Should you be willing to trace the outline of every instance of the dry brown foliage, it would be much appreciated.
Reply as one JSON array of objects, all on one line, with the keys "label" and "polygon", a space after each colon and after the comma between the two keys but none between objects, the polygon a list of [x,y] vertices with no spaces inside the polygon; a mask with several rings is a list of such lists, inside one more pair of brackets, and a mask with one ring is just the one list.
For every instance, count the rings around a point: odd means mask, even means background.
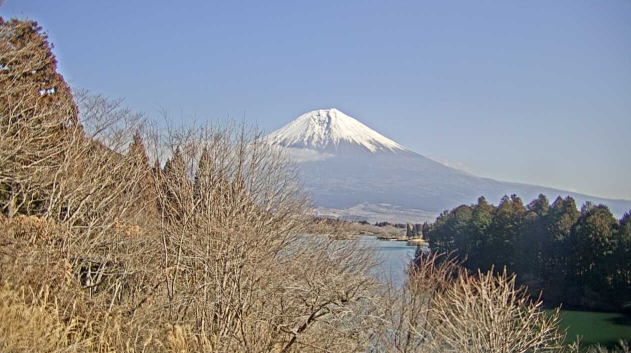
[{"label": "dry brown foliage", "polygon": [[407,281],[402,290],[387,293],[386,309],[383,314],[385,325],[379,337],[377,351],[409,352],[558,352],[566,349],[562,344],[565,334],[558,332],[559,315],[546,313],[540,309],[541,301],[531,301],[523,289],[515,287],[515,277],[505,275],[494,276],[493,272],[473,274],[467,272],[450,256],[429,254],[422,257],[419,264],[410,268]]},{"label": "dry brown foliage", "polygon": [[[588,353],[609,353],[607,352],[616,353],[630,353],[631,351],[631,347],[626,341],[620,340],[618,343],[618,347],[614,348],[610,350],[599,345],[588,347],[590,348],[584,352]],[[577,353],[580,349],[576,349]]]},{"label": "dry brown foliage", "polygon": [[169,321],[184,322],[219,351],[279,352],[321,350],[359,345],[350,338],[348,320],[362,301],[368,299],[369,290],[377,285],[367,272],[374,265],[369,253],[354,241],[339,242],[325,236],[306,236],[307,203],[296,177],[295,168],[283,152],[264,143],[259,132],[244,125],[229,124],[221,127],[182,129],[171,135],[168,143],[173,149],[173,155],[158,178],[159,203],[167,283]]},{"label": "dry brown foliage", "polygon": [[538,301],[534,302],[526,295],[524,290],[515,286],[515,277],[507,275],[505,270],[501,275],[495,277],[492,271],[486,273],[479,273],[475,276],[461,272],[453,283],[444,292],[433,299],[432,309],[429,313],[432,321],[432,346],[445,352],[489,352],[508,353],[543,352],[561,349],[565,335],[558,332],[559,312],[547,313],[540,309],[542,302]]},{"label": "dry brown foliage", "polygon": [[76,108],[69,90],[62,77],[56,71],[56,61],[48,45],[46,36],[39,33],[40,29],[35,22],[13,20],[6,22],[0,18],[0,205],[9,218],[21,210],[28,212],[34,208],[47,186],[47,173],[58,165],[61,154],[58,143],[68,128],[77,127]]},{"label": "dry brown foliage", "polygon": [[[218,125],[173,128],[167,116],[167,131],[149,131],[142,116],[121,107],[121,102],[82,92],[72,94],[57,71],[54,56],[36,24],[23,21],[0,22],[0,350],[4,352],[352,352],[524,352],[559,349],[562,336],[555,331],[559,316],[543,316],[538,303],[528,301],[512,277],[465,273],[453,260],[439,261],[437,256],[423,258],[419,266],[411,268],[404,288],[381,285],[370,275],[376,264],[374,253],[356,240],[339,240],[310,232],[339,232],[336,226],[311,225],[312,214],[297,177],[296,167],[283,152],[266,144],[258,129],[229,122]],[[170,157],[163,167],[158,160]]]}]

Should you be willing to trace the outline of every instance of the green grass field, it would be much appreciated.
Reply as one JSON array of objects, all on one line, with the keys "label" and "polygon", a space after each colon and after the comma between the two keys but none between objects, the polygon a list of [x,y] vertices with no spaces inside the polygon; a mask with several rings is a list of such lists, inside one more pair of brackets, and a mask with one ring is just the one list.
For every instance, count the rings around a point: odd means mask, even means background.
[{"label": "green grass field", "polygon": [[582,345],[590,345],[598,343],[604,346],[613,347],[621,339],[631,342],[631,315],[627,314],[570,310],[561,310],[562,319],[561,324],[562,329],[568,329],[566,342],[570,343],[574,341],[578,335],[583,336]]}]

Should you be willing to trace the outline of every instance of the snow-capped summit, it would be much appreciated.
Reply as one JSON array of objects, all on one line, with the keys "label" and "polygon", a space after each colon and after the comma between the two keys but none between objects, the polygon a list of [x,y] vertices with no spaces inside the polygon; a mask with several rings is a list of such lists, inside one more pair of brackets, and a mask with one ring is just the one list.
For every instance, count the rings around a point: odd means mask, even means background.
[{"label": "snow-capped summit", "polygon": [[601,203],[607,204],[615,214],[622,214],[631,208],[631,202],[623,200],[608,200],[539,186],[497,181],[477,176],[446,166],[407,149],[366,126],[357,120],[335,109],[309,111],[267,137],[270,143],[284,147],[297,163],[302,181],[315,200],[315,204],[323,214],[349,219],[359,219],[371,221],[393,220],[397,222],[415,222],[432,221],[444,210],[463,204],[473,204],[482,195],[491,203],[498,203],[504,195],[518,194],[523,200],[531,200],[543,193],[552,201],[559,195],[571,195],[579,205],[588,200],[596,204]]},{"label": "snow-capped summit", "polygon": [[290,148],[308,149],[336,154],[341,152],[358,151],[377,153],[411,153],[406,148],[371,129],[357,120],[336,109],[331,109],[315,110],[304,114],[278,130],[268,135],[268,141],[272,144]]}]

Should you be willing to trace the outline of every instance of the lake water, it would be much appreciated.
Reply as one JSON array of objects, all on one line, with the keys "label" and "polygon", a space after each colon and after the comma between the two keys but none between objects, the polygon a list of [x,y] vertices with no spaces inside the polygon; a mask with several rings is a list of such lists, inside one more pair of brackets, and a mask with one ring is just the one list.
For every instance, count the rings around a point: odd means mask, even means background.
[{"label": "lake water", "polygon": [[416,246],[409,246],[405,241],[382,241],[373,236],[362,236],[360,241],[364,244],[374,247],[375,250],[381,264],[377,269],[375,276],[381,280],[386,281],[390,280],[397,285],[403,285],[405,278],[405,269],[410,262],[414,257],[416,250]]},{"label": "lake water", "polygon": [[[577,335],[581,335],[583,345],[599,344],[609,346],[615,345],[619,339],[624,339],[631,343],[631,315],[616,313],[608,313],[573,310],[562,310],[561,330],[568,328],[567,343],[574,341]],[[372,236],[361,236],[361,242],[374,247],[382,262],[375,275],[382,280],[391,280],[397,285],[403,285],[405,278],[405,268],[416,253],[416,246],[409,246],[406,242],[392,241],[381,241]]]}]

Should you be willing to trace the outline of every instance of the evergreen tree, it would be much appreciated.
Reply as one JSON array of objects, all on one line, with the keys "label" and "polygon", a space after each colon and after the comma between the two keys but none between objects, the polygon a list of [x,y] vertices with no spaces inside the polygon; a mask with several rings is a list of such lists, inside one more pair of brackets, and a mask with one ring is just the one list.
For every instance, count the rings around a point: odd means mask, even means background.
[{"label": "evergreen tree", "polygon": [[573,277],[575,277],[576,283],[582,287],[588,286],[591,288],[609,288],[612,279],[613,271],[606,266],[612,257],[616,247],[615,232],[617,228],[617,222],[607,207],[603,205],[594,206],[590,205],[584,208],[573,230],[575,241],[573,245],[575,245],[572,258],[574,267]]},{"label": "evergreen tree", "polygon": [[482,195],[478,200],[477,204],[473,207],[471,222],[472,252],[468,256],[466,266],[473,269],[481,268],[479,269],[489,270],[495,261],[492,254],[487,251],[491,243],[491,239],[489,230],[492,224],[495,208],[487,202],[485,198]]},{"label": "evergreen tree", "polygon": [[471,217],[472,211],[470,207],[465,205],[460,205],[449,212],[447,211],[443,212],[428,232],[428,239],[431,248],[439,252],[455,252],[455,256],[462,254],[466,255],[469,251],[469,232],[470,228],[469,224]]},{"label": "evergreen tree", "polygon": [[[15,103],[17,97],[22,104],[20,111],[21,119],[37,118],[40,123],[46,123],[43,119],[54,119],[62,128],[70,124],[74,125],[78,124],[78,110],[73,101],[72,94],[62,75],[57,72],[57,61],[52,51],[52,46],[48,42],[48,37],[36,21],[25,21],[14,19],[5,22],[0,16],[0,51],[4,55],[0,55],[0,91],[8,94],[0,94],[0,109],[4,110],[10,108],[11,101]],[[38,114],[38,109],[55,108],[61,110],[54,114]]]},{"label": "evergreen tree", "polygon": [[193,199],[192,183],[188,178],[186,172],[186,164],[182,154],[178,146],[174,152],[172,158],[166,162],[162,174],[162,185],[163,199],[160,206],[169,217],[176,221],[185,221],[185,211],[191,210],[190,206]]},{"label": "evergreen tree", "polygon": [[545,219],[550,208],[549,201],[545,195],[540,194],[538,198],[534,200],[526,207],[527,211],[524,218],[521,230],[521,236],[517,239],[516,248],[516,270],[520,275],[520,280],[527,279],[530,277],[541,278],[542,274],[542,267],[544,260],[543,255],[547,240],[546,239],[547,230],[545,224]]},{"label": "evergreen tree", "polygon": [[426,238],[426,235],[429,231],[431,226],[430,225],[428,222],[424,222],[421,227],[421,231],[422,233],[424,238]]},{"label": "evergreen tree", "polygon": [[133,162],[134,167],[140,168],[144,170],[150,170],[149,164],[149,160],[147,156],[145,147],[141,136],[139,131],[136,131],[132,139],[132,143],[130,145],[128,155],[132,156]]},{"label": "evergreen tree", "polygon": [[521,230],[521,226],[526,210],[520,198],[515,195],[510,196],[512,197],[504,196],[495,212],[490,233],[491,237],[490,242],[490,246],[486,249],[495,255],[495,269],[501,272],[505,266],[509,273],[514,272],[515,268],[515,245]]},{"label": "evergreen tree", "polygon": [[449,252],[450,246],[452,235],[448,233],[446,224],[448,220],[451,216],[450,212],[446,210],[440,214],[430,228],[427,233],[427,239],[429,246],[434,252],[438,253]]},{"label": "evergreen tree", "polygon": [[616,237],[616,248],[612,257],[609,266],[611,270],[612,282],[612,299],[622,305],[628,305],[631,300],[631,212],[627,212],[619,222]]},{"label": "evergreen tree", "polygon": [[213,167],[209,152],[207,147],[204,147],[200,156],[194,182],[193,191],[194,189],[194,198],[197,200],[201,200],[201,205],[210,205],[209,197],[213,197],[208,193],[212,192],[214,182],[213,179],[215,176],[213,171]]},{"label": "evergreen tree", "polygon": [[541,194],[540,194],[537,199],[533,200],[532,202],[528,204],[527,209],[529,212],[533,212],[539,216],[539,217],[543,217],[546,216],[550,208],[550,204],[548,199],[545,195]]},{"label": "evergreen tree", "polygon": [[573,199],[569,197],[563,199],[558,197],[551,206],[546,196],[542,195],[525,206],[518,196],[504,197],[496,208],[487,203],[484,197],[480,197],[476,205],[469,206],[463,205],[442,213],[427,231],[427,238],[433,252],[451,252],[462,260],[465,267],[473,271],[481,270],[486,271],[493,267],[500,272],[505,266],[508,273],[515,272],[520,280],[531,288],[542,289],[549,300],[581,305],[587,293],[598,294],[591,299],[597,302],[629,305],[631,296],[631,214],[626,214],[618,223],[607,207],[586,203],[579,212]]},{"label": "evergreen tree", "polygon": [[128,151],[128,157],[133,168],[140,176],[139,184],[134,187],[134,192],[139,193],[139,208],[144,210],[145,226],[149,226],[152,220],[156,220],[158,209],[155,178],[152,172],[154,172],[150,166],[143,140],[138,130],[134,135]]},{"label": "evergreen tree", "polygon": [[51,174],[50,169],[64,160],[64,142],[68,140],[70,132],[81,132],[78,120],[78,111],[70,89],[57,69],[57,63],[47,36],[36,22],[13,19],[5,22],[0,16],[0,164],[4,172],[0,174],[0,211],[11,217],[17,213],[31,214],[33,206],[38,212],[43,211],[41,205],[47,199],[47,195],[41,195],[42,191],[48,189]]},{"label": "evergreen tree", "polygon": [[453,234],[453,243],[450,250],[455,251],[457,255],[464,259],[467,254],[471,252],[471,239],[470,235],[471,231],[470,223],[472,215],[472,208],[469,206],[463,205],[456,208],[452,211],[453,216],[450,219],[448,223],[448,232]]},{"label": "evergreen tree", "polygon": [[422,224],[418,223],[414,224],[414,235],[417,237],[421,237],[422,239],[423,235],[422,228]]},{"label": "evergreen tree", "polygon": [[563,289],[568,287],[567,279],[572,270],[572,266],[569,260],[572,250],[572,244],[571,231],[579,216],[579,212],[576,206],[574,199],[569,196],[565,199],[558,197],[552,205],[545,220],[547,230],[542,247],[542,279],[547,286],[556,286]]}]

